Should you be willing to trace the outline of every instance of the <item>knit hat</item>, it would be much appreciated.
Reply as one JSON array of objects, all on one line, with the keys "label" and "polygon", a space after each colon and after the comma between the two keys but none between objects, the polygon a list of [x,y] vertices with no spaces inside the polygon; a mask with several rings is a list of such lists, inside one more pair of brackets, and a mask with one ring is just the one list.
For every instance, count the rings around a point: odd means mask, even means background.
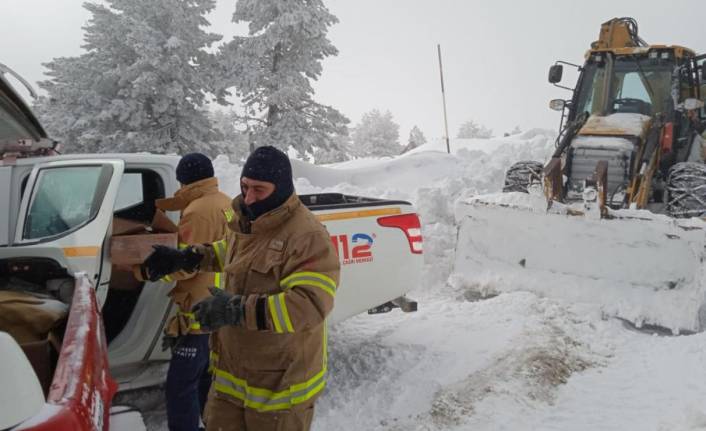
[{"label": "knit hat", "polygon": [[256,148],[249,156],[241,172],[241,178],[246,177],[250,179],[269,182],[275,184],[275,190],[269,197],[264,200],[248,205],[245,211],[251,220],[254,220],[261,215],[280,206],[294,193],[294,189],[291,164],[287,155],[278,149],[272,146],[264,146]]},{"label": "knit hat", "polygon": [[178,181],[183,184],[187,185],[203,179],[209,178],[214,176],[214,170],[211,160],[203,154],[199,153],[190,153],[183,156],[179,162],[176,169],[176,176]]}]

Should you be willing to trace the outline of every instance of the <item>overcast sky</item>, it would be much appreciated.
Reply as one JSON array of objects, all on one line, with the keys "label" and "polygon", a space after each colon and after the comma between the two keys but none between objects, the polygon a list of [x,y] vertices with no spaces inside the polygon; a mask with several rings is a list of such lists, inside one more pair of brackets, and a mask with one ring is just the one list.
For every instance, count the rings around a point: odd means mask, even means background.
[{"label": "overcast sky", "polygon": [[[401,141],[406,141],[410,128],[416,124],[429,139],[443,136],[443,116],[436,45],[441,44],[446,85],[450,135],[454,137],[462,122],[471,119],[490,127],[498,136],[518,125],[524,130],[534,127],[556,128],[559,114],[548,109],[548,100],[568,96],[569,92],[552,87],[546,80],[548,67],[557,59],[580,63],[589,44],[596,39],[602,22],[617,16],[631,16],[637,19],[641,37],[649,43],[677,44],[689,47],[700,53],[706,52],[706,0],[672,0],[668,3],[639,0],[594,0],[589,2],[541,0],[528,1],[514,0],[323,0],[330,10],[341,22],[330,29],[330,38],[340,52],[339,56],[325,61],[323,77],[315,85],[318,101],[335,107],[349,117],[354,125],[364,113],[373,109],[390,110],[400,126]],[[0,0],[2,5],[0,16],[0,61],[13,68],[31,82],[43,79],[42,63],[59,56],[73,56],[81,53],[82,26],[89,17],[80,0]],[[238,30],[230,23],[235,0],[218,0],[217,10],[209,17],[214,31],[229,38]],[[565,83],[573,79],[567,72]]]}]

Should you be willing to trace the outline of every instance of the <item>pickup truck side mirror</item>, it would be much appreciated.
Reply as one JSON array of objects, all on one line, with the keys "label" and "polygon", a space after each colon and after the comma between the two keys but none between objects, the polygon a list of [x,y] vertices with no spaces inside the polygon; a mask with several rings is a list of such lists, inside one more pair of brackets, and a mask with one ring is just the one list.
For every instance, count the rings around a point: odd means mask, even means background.
[{"label": "pickup truck side mirror", "polygon": [[551,66],[549,70],[548,79],[549,83],[554,84],[561,82],[563,74],[563,65],[558,64],[554,64],[556,65]]}]

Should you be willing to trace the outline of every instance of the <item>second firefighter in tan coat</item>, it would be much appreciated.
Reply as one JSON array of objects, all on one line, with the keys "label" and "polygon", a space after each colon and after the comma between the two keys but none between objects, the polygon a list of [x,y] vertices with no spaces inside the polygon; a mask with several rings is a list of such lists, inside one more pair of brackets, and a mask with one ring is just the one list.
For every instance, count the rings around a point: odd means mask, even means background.
[{"label": "second firefighter in tan coat", "polygon": [[[272,147],[260,147],[252,153],[243,169],[241,180],[242,195],[233,200],[228,237],[221,241],[180,251],[177,261],[207,271],[225,270],[226,278],[225,292],[214,290],[215,295],[197,305],[196,314],[202,326],[217,329],[212,336],[214,379],[205,413],[206,429],[213,431],[231,431],[308,430],[312,422],[314,402],[325,386],[327,369],[326,317],[332,310],[339,277],[339,262],[327,231],[294,193],[290,165],[287,156]],[[156,252],[144,263],[146,267],[160,266],[169,253],[165,251],[163,256]]]},{"label": "second firefighter in tan coat", "polygon": [[[168,293],[178,309],[165,331],[163,348],[171,347],[171,358],[165,386],[168,428],[172,431],[198,431],[209,388],[211,384],[211,376],[208,371],[209,363],[208,331],[203,330],[190,311],[193,305],[210,296],[209,287],[222,287],[224,280],[220,272],[187,272],[181,271],[166,275],[161,279],[168,282],[176,281],[176,286]],[[192,153],[181,158],[176,170],[177,180],[183,185],[173,197],[156,201],[156,207],[166,211],[180,211],[179,240],[181,248],[196,244],[208,243],[224,238],[227,230],[226,210],[230,208],[230,198],[219,191],[211,162],[204,154]],[[146,274],[136,271],[136,277],[156,279],[156,274]]]}]

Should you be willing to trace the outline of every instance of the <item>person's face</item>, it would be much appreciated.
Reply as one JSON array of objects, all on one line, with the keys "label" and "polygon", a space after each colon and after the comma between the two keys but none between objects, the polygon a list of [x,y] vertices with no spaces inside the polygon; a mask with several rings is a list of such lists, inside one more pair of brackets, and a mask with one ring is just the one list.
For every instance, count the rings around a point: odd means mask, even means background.
[{"label": "person's face", "polygon": [[269,182],[256,180],[245,177],[241,177],[241,188],[244,202],[247,206],[266,199],[275,191],[275,185]]}]

